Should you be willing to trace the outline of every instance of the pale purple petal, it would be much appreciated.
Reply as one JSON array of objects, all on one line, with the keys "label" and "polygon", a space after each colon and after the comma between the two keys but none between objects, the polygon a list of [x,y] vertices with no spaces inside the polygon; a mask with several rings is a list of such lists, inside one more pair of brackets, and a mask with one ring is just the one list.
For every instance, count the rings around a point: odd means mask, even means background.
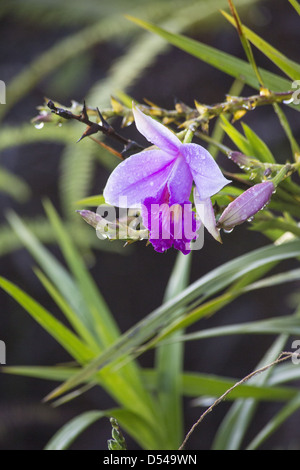
[{"label": "pale purple petal", "polygon": [[217,193],[225,186],[230,183],[223,175],[219,167],[213,158],[207,150],[198,144],[189,143],[191,144],[183,144],[180,151],[189,166],[198,191],[199,197],[202,200],[207,199]]},{"label": "pale purple petal", "polygon": [[173,156],[177,155],[182,144],[175,134],[166,127],[149,116],[146,115],[140,110],[137,107],[133,106],[133,114],[135,119],[135,123],[138,130],[147,140],[161,149],[173,155]]},{"label": "pale purple petal", "polygon": [[194,201],[197,213],[201,221],[207,230],[218,242],[222,243],[219,229],[217,228],[215,216],[213,206],[210,198],[203,200],[200,199],[197,189],[195,187],[194,192]]},{"label": "pale purple petal", "polygon": [[179,156],[174,164],[173,168],[168,181],[168,187],[170,196],[169,201],[170,204],[180,203],[183,201],[188,201],[190,196],[192,186],[193,178],[189,167],[185,161],[183,157]]},{"label": "pale purple petal", "polygon": [[116,167],[110,176],[105,187],[103,194],[106,202],[114,206],[121,207],[138,207],[146,197],[156,197],[165,188],[167,180],[172,171],[174,163],[174,156],[168,154],[160,150],[154,150],[147,150],[131,156]]}]

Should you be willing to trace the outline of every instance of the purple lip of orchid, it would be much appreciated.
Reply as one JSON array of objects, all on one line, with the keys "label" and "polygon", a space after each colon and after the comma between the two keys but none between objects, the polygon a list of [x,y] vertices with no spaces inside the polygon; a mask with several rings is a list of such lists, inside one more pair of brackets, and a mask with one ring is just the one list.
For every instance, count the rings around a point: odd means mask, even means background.
[{"label": "purple lip of orchid", "polygon": [[[166,203],[171,207],[177,204],[185,204],[189,199],[194,180],[200,200],[206,200],[219,191],[230,182],[223,175],[217,164],[208,151],[198,144],[190,143],[182,143],[173,132],[157,121],[141,112],[138,108],[133,105],[133,112],[137,129],[150,142],[156,146],[133,155],[122,163],[113,171],[108,180],[103,194],[107,203],[119,207],[140,207],[151,198],[157,203],[162,204]],[[176,249],[174,234],[171,233],[171,241]],[[159,251],[159,239],[153,247]],[[162,248],[167,244],[162,240]],[[151,233],[151,227],[148,223],[148,228]],[[168,248],[171,242],[167,241]]]},{"label": "purple lip of orchid", "polygon": [[231,203],[227,207],[222,214],[217,225],[225,230],[231,230],[237,225],[241,224],[252,217],[258,212],[265,207],[271,198],[274,191],[275,187],[272,181],[266,181],[255,185],[247,190],[239,196]]}]

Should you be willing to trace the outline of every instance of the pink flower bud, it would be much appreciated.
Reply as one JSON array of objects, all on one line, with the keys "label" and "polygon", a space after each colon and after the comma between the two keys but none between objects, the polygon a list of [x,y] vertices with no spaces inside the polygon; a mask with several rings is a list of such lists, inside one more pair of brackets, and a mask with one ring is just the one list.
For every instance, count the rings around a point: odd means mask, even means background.
[{"label": "pink flower bud", "polygon": [[275,189],[274,182],[268,181],[254,185],[239,196],[231,203],[226,208],[219,219],[218,223],[218,227],[222,228],[225,230],[231,230],[237,225],[239,225],[251,218],[259,211],[264,208],[269,201]]}]

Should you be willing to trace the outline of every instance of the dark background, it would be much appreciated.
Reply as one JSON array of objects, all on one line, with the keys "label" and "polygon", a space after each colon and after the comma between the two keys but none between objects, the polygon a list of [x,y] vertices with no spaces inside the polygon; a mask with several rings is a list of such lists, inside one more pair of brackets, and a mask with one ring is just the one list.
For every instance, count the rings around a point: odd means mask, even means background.
[{"label": "dark background", "polygon": [[[123,332],[160,304],[176,255],[173,250],[161,256],[141,242],[133,247],[126,256],[95,251],[95,259],[89,268]],[[114,403],[98,388],[56,410],[40,402],[54,387],[55,383],[0,374],[0,449],[41,449],[58,428],[72,417],[86,410],[107,408]],[[146,97],[164,107],[173,107],[174,96],[192,106],[194,99],[209,104],[223,100],[231,85],[232,79],[179,50],[171,48],[168,52],[159,56],[134,87],[126,90],[139,101]],[[13,207],[22,217],[42,213],[41,199],[47,195],[60,211],[57,183],[60,158],[60,146],[53,144],[35,145],[11,148],[1,154],[1,164],[25,178],[32,188],[33,196],[28,204],[20,205],[0,194],[0,219],[4,222],[6,209]],[[7,343],[7,365],[50,365],[70,360],[62,348],[29,317],[26,312],[0,290],[0,339]],[[265,336],[232,337],[187,344],[185,355],[185,369],[240,378],[252,371],[274,338]],[[35,24],[6,17],[0,23],[1,78],[7,82],[36,56],[74,29],[50,28],[46,32]],[[300,19],[286,0],[263,1],[249,10],[245,19],[248,26],[292,59],[299,60]],[[288,296],[298,286],[288,285],[243,296],[212,318],[201,322],[202,328],[229,323],[262,319],[292,311],[287,302]],[[191,280],[195,280],[215,267],[248,251],[264,245],[269,241],[244,226],[223,237],[225,243],[221,246],[206,234],[204,249],[194,253]],[[0,259],[0,274],[17,284],[54,313],[58,313],[32,272],[33,260],[25,250],[19,250]],[[88,89],[126,49],[126,45],[110,43],[100,47],[95,47],[89,52],[91,60],[86,80],[78,82],[71,92],[59,89],[53,98],[68,104],[72,98],[82,102]],[[261,108],[244,119],[266,142],[277,157],[282,159],[290,150],[277,119],[271,109]],[[49,76],[9,112],[5,122],[14,125],[30,121],[48,90],[53,90],[53,76]],[[237,56],[245,58],[235,31],[223,20],[215,29],[191,32],[193,37]],[[191,438],[187,449],[207,449],[229,405],[221,404],[201,425]],[[106,442],[111,433],[108,419],[94,425],[73,444],[72,449],[106,449]],[[266,448],[299,448],[298,412],[266,443]],[[280,407],[263,404],[259,409],[249,433],[251,438]],[[192,401],[186,400],[185,413],[187,431],[203,410],[190,406]],[[101,193],[108,175],[107,170],[102,169],[95,179],[91,194]],[[300,121],[297,113],[286,111],[299,141]],[[258,65],[277,71],[260,53],[256,53]],[[152,365],[152,354],[148,353],[140,359],[143,365]],[[135,129],[126,129],[126,136],[136,136]],[[224,168],[232,169],[221,155],[220,160]],[[136,449],[136,445],[127,437],[129,448]],[[59,250],[52,246],[51,250],[60,258]],[[244,94],[253,93],[251,89],[244,89]]]}]

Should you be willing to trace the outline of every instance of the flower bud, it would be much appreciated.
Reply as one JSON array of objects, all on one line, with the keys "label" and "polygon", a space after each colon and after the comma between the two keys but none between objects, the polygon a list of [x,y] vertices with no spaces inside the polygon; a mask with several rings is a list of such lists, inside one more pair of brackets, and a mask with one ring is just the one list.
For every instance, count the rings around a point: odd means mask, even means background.
[{"label": "flower bud", "polygon": [[269,201],[275,189],[275,187],[272,181],[267,181],[255,185],[247,190],[239,196],[231,203],[228,206],[224,211],[218,221],[218,227],[222,228],[225,230],[232,230],[235,226],[243,223],[247,220],[252,218],[257,212],[264,208]]},{"label": "flower bud", "polygon": [[101,221],[101,217],[97,214],[91,211],[87,210],[77,210],[79,211],[75,211],[81,215],[81,216],[87,223],[95,228],[97,228],[97,226]]},{"label": "flower bud", "polygon": [[249,169],[254,166],[259,166],[260,162],[252,157],[247,156],[240,152],[236,151],[233,151],[228,153],[228,157],[237,165],[242,169]]}]

